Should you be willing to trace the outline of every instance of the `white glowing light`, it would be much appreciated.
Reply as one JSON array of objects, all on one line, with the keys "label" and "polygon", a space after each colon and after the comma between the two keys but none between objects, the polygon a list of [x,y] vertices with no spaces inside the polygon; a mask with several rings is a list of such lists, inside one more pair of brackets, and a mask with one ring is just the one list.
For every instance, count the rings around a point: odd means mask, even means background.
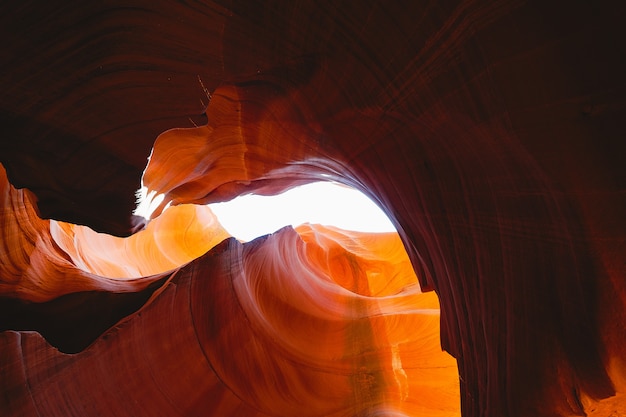
[{"label": "white glowing light", "polygon": [[233,236],[242,241],[250,241],[257,237],[271,233],[287,225],[297,226],[304,223],[319,224],[337,227],[346,230],[380,233],[385,232],[395,232],[395,227],[381,209],[360,191],[331,182],[319,182],[295,188],[276,196],[266,196],[250,195],[242,196],[228,202],[209,205],[225,229]]},{"label": "white glowing light", "polygon": [[159,194],[157,195],[156,191],[148,191],[147,187],[143,186],[136,192],[137,204],[138,204],[133,213],[135,215],[143,217],[149,220],[152,214],[161,203],[164,199],[164,194]]}]

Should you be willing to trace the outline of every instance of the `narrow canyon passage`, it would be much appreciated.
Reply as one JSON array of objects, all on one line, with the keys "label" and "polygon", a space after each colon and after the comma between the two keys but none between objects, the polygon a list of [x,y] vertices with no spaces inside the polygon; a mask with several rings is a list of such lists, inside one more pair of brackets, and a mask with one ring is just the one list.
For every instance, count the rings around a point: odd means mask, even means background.
[{"label": "narrow canyon passage", "polygon": [[[286,228],[243,244],[228,236],[208,206],[182,205],[170,207],[142,231],[125,239],[95,232],[84,226],[40,220],[40,230],[32,230],[29,239],[37,242],[29,258],[41,256],[58,261],[54,268],[39,271],[36,265],[20,266],[18,254],[10,254],[8,260],[33,282],[18,281],[14,287],[36,287],[40,277],[49,277],[56,272],[59,281],[75,273],[96,291],[78,293],[28,294],[39,304],[17,303],[4,298],[5,331],[2,335],[3,366],[2,375],[11,395],[2,404],[10,413],[80,413],[124,415],[149,412],[162,415],[210,413],[223,416],[222,401],[227,397],[233,413],[260,415],[349,415],[389,413],[453,416],[460,414],[457,362],[440,348],[439,336],[439,304],[434,292],[422,293],[407,254],[397,232],[368,233],[310,224]],[[198,351],[203,353],[204,372],[195,376],[203,381],[192,400],[181,393],[169,393],[188,378],[189,367],[198,368]],[[176,367],[146,386],[137,377],[171,360],[171,354],[178,358]],[[31,207],[30,218],[6,211],[3,224],[23,233],[35,217]],[[52,386],[63,386],[64,397],[73,401],[49,407]],[[71,316],[88,306],[100,320],[81,321]],[[30,197],[5,183],[5,200]],[[100,390],[112,391],[119,403],[97,402]],[[138,391],[158,399],[147,405],[131,401]],[[101,294],[112,281],[117,288],[105,298]],[[75,298],[69,310],[58,300]],[[136,289],[144,281],[153,282],[147,289]],[[91,391],[96,380],[99,391]],[[54,322],[66,321],[65,327]]]},{"label": "narrow canyon passage", "polygon": [[[461,1],[317,2],[160,1],[50,2],[30,0],[0,6],[1,61],[0,131],[0,415],[34,415],[397,416],[529,417],[626,415],[626,230],[624,52],[626,7],[620,2]],[[332,181],[362,192],[382,209],[398,233],[351,232],[318,225],[291,226],[245,244],[231,237],[206,206],[247,194],[272,195],[317,181]],[[136,190],[142,190],[149,215],[136,214]]]}]

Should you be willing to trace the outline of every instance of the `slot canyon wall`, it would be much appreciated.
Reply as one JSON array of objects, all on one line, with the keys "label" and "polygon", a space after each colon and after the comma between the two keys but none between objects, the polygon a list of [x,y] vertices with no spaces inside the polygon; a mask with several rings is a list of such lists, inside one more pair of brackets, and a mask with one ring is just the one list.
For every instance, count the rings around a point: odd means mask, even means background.
[{"label": "slot canyon wall", "polygon": [[[1,5],[0,138],[0,415],[15,416],[488,416],[626,416],[626,136],[625,132],[626,2],[461,1],[317,2],[257,1],[160,1],[50,2],[25,0]],[[361,234],[315,225],[287,228],[245,244],[230,237],[205,205],[251,192],[272,195],[306,182],[337,181],[363,191],[383,208],[397,228],[398,234]],[[138,188],[151,212],[149,220],[134,214]]]}]

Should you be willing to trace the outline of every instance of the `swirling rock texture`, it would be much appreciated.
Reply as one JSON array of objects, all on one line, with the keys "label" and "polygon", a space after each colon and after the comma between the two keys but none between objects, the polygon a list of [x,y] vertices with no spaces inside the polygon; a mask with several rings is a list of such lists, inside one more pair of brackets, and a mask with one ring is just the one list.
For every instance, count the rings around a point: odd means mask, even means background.
[{"label": "swirling rock texture", "polygon": [[[468,416],[626,416],[626,326],[624,128],[624,3],[616,2],[451,1],[439,2],[184,2],[19,2],[3,5],[0,28],[2,40],[0,161],[3,165],[1,262],[0,407],[3,415],[459,415]],[[314,180],[333,180],[361,189],[387,211],[399,234],[375,238],[314,226],[291,229],[243,245],[231,238],[210,249],[226,235],[208,210],[194,206],[251,192],[271,194]],[[152,210],[150,223],[132,214],[140,186]],[[95,232],[130,237],[122,242]],[[397,254],[400,241],[409,258]]]}]

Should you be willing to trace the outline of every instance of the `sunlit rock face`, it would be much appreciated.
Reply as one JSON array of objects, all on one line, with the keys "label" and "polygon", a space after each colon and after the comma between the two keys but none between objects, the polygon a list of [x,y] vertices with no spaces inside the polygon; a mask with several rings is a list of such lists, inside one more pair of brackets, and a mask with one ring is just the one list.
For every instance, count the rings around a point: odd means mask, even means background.
[{"label": "sunlit rock face", "polygon": [[[299,415],[322,416],[365,415],[414,415],[459,416],[458,376],[455,359],[441,350],[438,331],[439,309],[435,293],[421,293],[403,250],[396,243],[391,249],[374,245],[367,249],[356,249],[373,237],[332,231],[323,246],[314,243],[314,234],[325,234],[324,228],[306,228],[307,242],[291,228],[244,245],[231,238],[202,257],[171,274],[167,282],[140,311],[115,326],[87,348],[72,356],[58,352],[34,332],[4,332],[0,337],[0,345],[4,354],[2,376],[11,393],[1,403],[10,415],[62,414],[89,415]],[[333,280],[349,276],[332,271],[328,266],[368,257],[368,268],[355,264],[351,271],[359,293],[348,290]],[[393,264],[394,275],[363,278],[369,271],[383,270]],[[384,296],[367,296],[367,287],[385,286],[389,288],[374,291]],[[309,252],[328,255],[325,263],[309,256]],[[376,239],[395,241],[396,234],[385,234]],[[349,252],[342,245],[353,247]]]},{"label": "sunlit rock face", "polygon": [[[60,234],[59,226],[53,221],[40,219],[35,211],[33,194],[27,190],[17,190],[8,183],[4,169],[0,165],[0,198],[4,204],[0,216],[2,226],[2,235],[0,239],[2,249],[0,269],[2,278],[0,285],[0,297],[6,297],[37,302],[44,302],[66,294],[75,292],[100,290],[107,291],[135,291],[146,287],[155,278],[147,278],[124,283],[93,274],[89,269],[79,268],[69,258],[68,253],[58,246],[65,244],[56,235]],[[67,225],[68,231],[74,227]]]},{"label": "sunlit rock face", "polygon": [[143,230],[127,238],[122,238],[95,232],[88,227],[53,221],[50,226],[51,232],[55,242],[79,269],[104,277],[121,279],[138,278],[159,274],[176,268],[200,256],[229,236],[208,207],[196,205],[181,205],[174,207],[152,222]]},{"label": "sunlit rock face", "polygon": [[[339,239],[335,230],[304,228],[243,245],[232,240],[209,250],[222,236],[219,228],[166,239],[207,243],[207,250],[184,250],[175,244],[139,243],[74,243],[74,236],[93,236],[72,223],[137,240],[146,221],[132,214],[138,187],[159,198],[145,232],[180,204],[203,204],[250,192],[273,194],[303,182],[328,179],[356,187],[375,199],[392,218],[422,290],[436,290],[441,305],[441,345],[459,361],[455,374],[463,416],[553,416],[626,414],[626,315],[624,163],[623,6],[618,4],[531,2],[419,2],[340,5],[294,4],[289,2],[184,4],[140,1],[101,5],[79,2],[60,8],[34,1],[4,6],[0,25],[8,64],[2,74],[0,158],[12,186],[2,183],[2,329],[37,330],[73,357],[58,353],[36,333],[2,332],[2,409],[8,415],[254,415],[458,415],[450,374],[418,378],[423,361],[450,370],[449,358],[438,355],[436,315],[424,313],[437,307],[405,274],[390,273],[403,265],[393,249],[374,263],[368,250],[397,247],[397,242]],[[87,336],[53,327],[88,310],[101,327]],[[211,214],[190,207],[187,219],[197,225]],[[126,260],[118,265],[105,253],[90,256],[104,246]],[[161,261],[170,255],[184,267]],[[135,247],[136,257],[118,245]],[[324,348],[312,349],[311,337]],[[180,233],[178,219],[169,225]]]}]

